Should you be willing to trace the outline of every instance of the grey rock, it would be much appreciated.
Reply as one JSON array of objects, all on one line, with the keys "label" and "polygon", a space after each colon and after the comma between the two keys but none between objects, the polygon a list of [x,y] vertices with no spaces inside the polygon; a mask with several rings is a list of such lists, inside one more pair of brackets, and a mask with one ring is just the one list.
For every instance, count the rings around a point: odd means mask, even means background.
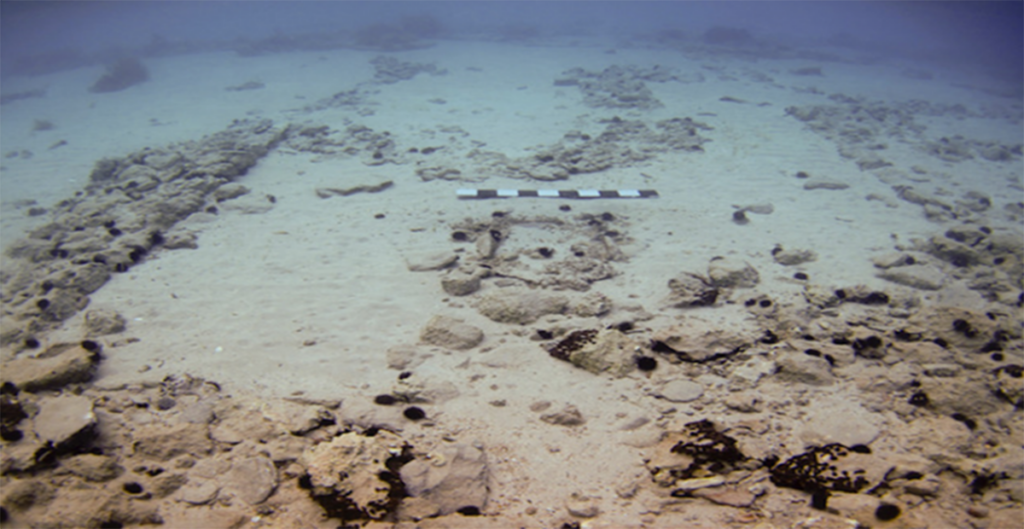
[{"label": "grey rock", "polygon": [[703,362],[736,354],[748,348],[751,344],[748,337],[743,332],[743,328],[705,330],[705,326],[685,323],[654,332],[653,339],[669,347],[683,360],[690,362]]},{"label": "grey rock", "polygon": [[210,403],[202,401],[187,405],[182,411],[181,418],[189,423],[202,424],[209,424],[214,420],[215,414]]},{"label": "grey rock", "polygon": [[592,518],[600,515],[600,510],[593,498],[574,493],[570,497],[566,502],[566,510],[572,516],[579,518]]},{"label": "grey rock", "polygon": [[669,299],[671,305],[679,308],[708,306],[713,305],[717,299],[719,292],[709,279],[699,275],[690,273],[685,273],[668,281],[668,286],[671,292]]},{"label": "grey rock", "polygon": [[136,454],[161,461],[167,461],[181,454],[189,454],[199,457],[209,454],[213,448],[213,444],[208,435],[208,429],[206,425],[187,423],[181,423],[170,426],[158,424],[147,425],[136,429],[133,433],[133,447]]},{"label": "grey rock", "polygon": [[936,476],[927,476],[922,479],[913,480],[909,481],[904,485],[904,489],[907,493],[919,496],[937,496],[941,488],[941,481]]},{"label": "grey rock", "polygon": [[814,190],[818,189],[833,190],[841,190],[849,188],[849,185],[843,182],[834,180],[819,178],[817,179],[813,179],[806,182],[803,187],[806,190]]},{"label": "grey rock", "polygon": [[113,309],[97,308],[85,311],[84,320],[85,328],[90,336],[99,336],[117,333],[124,331],[126,327],[126,319]]},{"label": "grey rock", "polygon": [[251,505],[256,505],[266,500],[277,486],[277,469],[269,458],[261,456],[256,456],[234,461],[229,471],[219,479],[222,493],[229,493],[241,499]]},{"label": "grey rock", "polygon": [[82,478],[88,481],[101,482],[108,481],[119,476],[125,470],[117,463],[117,459],[113,457],[93,454],[82,454],[65,459],[61,461],[61,467]]},{"label": "grey rock", "polygon": [[[26,328],[21,322],[15,321],[15,318],[9,317],[0,318],[0,345],[6,346],[14,344],[19,342],[24,344],[24,340],[27,336]],[[0,369],[0,380],[4,379],[2,369]]]},{"label": "grey rock", "polygon": [[50,443],[57,451],[88,439],[97,425],[97,418],[93,410],[93,401],[85,396],[60,396],[43,400],[40,404],[40,409],[33,421],[33,429],[41,442]]},{"label": "grey rock", "polygon": [[393,185],[393,181],[388,180],[375,184],[366,184],[358,185],[346,188],[316,188],[315,193],[320,198],[329,198],[333,196],[348,196],[354,194],[363,192],[370,193],[377,193],[389,188]]},{"label": "grey rock", "polygon": [[249,195],[224,203],[219,206],[222,211],[231,211],[240,213],[246,215],[253,215],[264,214],[273,209],[274,204],[270,202],[264,197],[260,197]]},{"label": "grey rock", "polygon": [[601,316],[611,311],[613,304],[612,300],[605,295],[599,292],[590,292],[583,297],[576,305],[572,307],[572,313],[581,317],[592,317]]},{"label": "grey rock", "polygon": [[[483,259],[489,259],[493,257],[497,250],[500,244],[501,238],[505,236],[499,231],[495,230],[492,232],[478,237],[476,241],[476,247],[479,257]],[[500,234],[496,237],[491,233],[497,233]]]},{"label": "grey rock", "polygon": [[[999,490],[1006,491],[1015,502],[1024,503],[1024,480],[1008,480],[1003,482],[999,483]],[[938,488],[936,491],[930,494],[934,496],[938,493]],[[909,487],[907,487],[907,492],[909,492]]]},{"label": "grey rock", "polygon": [[167,235],[165,242],[161,245],[165,249],[171,250],[180,249],[198,249],[198,238],[195,233],[188,231],[180,231]]},{"label": "grey rock", "polygon": [[210,434],[211,439],[222,443],[231,444],[238,444],[245,440],[246,436],[230,425],[225,423],[222,423],[211,427]]},{"label": "grey rock", "polygon": [[[982,378],[974,376],[960,376],[951,378],[939,378],[929,377],[920,379],[921,385],[919,389],[929,395],[929,411],[949,416],[955,413],[960,413],[968,417],[980,417],[1005,408],[1008,404],[997,393],[991,378],[987,377]],[[1021,379],[1014,379],[1000,370],[996,375],[996,380],[1002,379],[1008,382],[1012,379],[1015,383],[1004,387],[1011,392],[1008,396],[1021,396]]]},{"label": "grey rock", "polygon": [[454,272],[442,278],[441,283],[442,289],[447,293],[454,296],[463,296],[471,294],[479,290],[481,281],[481,274],[467,274],[463,272]]},{"label": "grey rock", "polygon": [[995,378],[994,382],[990,382],[992,389],[1000,394],[1005,396],[1007,400],[1017,405],[1024,402],[1024,384],[1021,383],[1021,379],[1018,372],[1018,378],[1011,375],[1009,370],[1005,369],[999,369],[995,374]]},{"label": "grey rock", "polygon": [[291,418],[286,424],[290,432],[295,435],[301,435],[321,427],[326,424],[332,424],[336,422],[334,415],[330,410],[320,406],[302,406],[296,414],[290,416]]},{"label": "grey rock", "polygon": [[488,469],[485,453],[481,450],[470,445],[460,443],[443,447],[431,455],[430,459],[418,458],[402,467],[400,474],[410,496],[430,504],[430,516],[451,514],[457,512],[460,508],[472,506],[483,511],[488,499]]},{"label": "grey rock", "polygon": [[[616,377],[621,377],[632,371],[635,365],[634,356],[638,344],[628,336],[616,330],[603,329],[597,331],[590,339],[577,341],[571,338],[580,333],[574,333],[558,344],[549,352],[554,356],[565,359],[574,365],[596,374],[606,373]],[[573,350],[567,352],[563,347]],[[564,358],[566,352],[568,357]]]},{"label": "grey rock", "polygon": [[916,259],[906,253],[900,252],[891,252],[880,256],[873,257],[871,260],[875,267],[885,270],[896,267],[906,266],[915,263]]},{"label": "grey rock", "polygon": [[473,348],[481,343],[485,337],[482,330],[474,326],[467,324],[462,320],[442,315],[437,315],[431,319],[421,331],[420,338],[423,342],[447,348],[462,350]]},{"label": "grey rock", "polygon": [[6,363],[0,371],[0,380],[12,382],[19,388],[32,392],[50,389],[57,389],[71,383],[88,381],[92,379],[98,362],[98,355],[84,349],[79,344],[61,343],[52,346],[35,357],[18,358]]},{"label": "grey rock", "polygon": [[982,262],[982,258],[976,249],[963,243],[959,242],[940,236],[933,236],[924,246],[924,251],[947,262],[959,267],[974,265]]},{"label": "grey rock", "polygon": [[576,407],[568,404],[563,410],[547,414],[541,415],[540,419],[544,422],[555,425],[565,426],[569,427],[582,425],[586,422],[585,419]]},{"label": "grey rock", "polygon": [[41,319],[57,322],[65,320],[69,318],[77,313],[88,305],[89,298],[77,288],[55,288],[47,293],[46,299],[50,302],[46,308],[41,310]]},{"label": "grey rock", "polygon": [[[263,415],[269,419],[280,424],[294,435],[301,435],[336,421],[334,414],[324,406],[316,404],[307,404],[286,399],[279,401],[266,403],[263,407]],[[235,423],[235,427],[242,426]]]},{"label": "grey rock", "polygon": [[214,500],[217,496],[220,490],[219,486],[215,481],[209,480],[191,480],[186,485],[179,489],[178,500],[194,505],[201,505],[206,504]]},{"label": "grey rock", "polygon": [[913,288],[932,291],[941,289],[945,282],[945,274],[940,270],[935,267],[928,265],[912,265],[886,269],[877,275],[881,278],[899,284]]},{"label": "grey rock", "polygon": [[410,366],[419,355],[415,347],[410,345],[399,345],[389,348],[386,352],[386,359],[388,368],[398,370],[403,370]]},{"label": "grey rock", "polygon": [[695,400],[699,398],[703,395],[703,385],[689,380],[672,380],[667,383],[655,391],[655,395],[673,402],[687,402]]},{"label": "grey rock", "polygon": [[221,202],[239,197],[250,193],[250,189],[243,185],[236,183],[229,183],[218,188],[211,194],[216,202]]},{"label": "grey rock", "polygon": [[778,381],[806,384],[819,386],[833,383],[833,377],[829,370],[829,365],[826,360],[793,351],[783,355],[776,361],[777,371],[774,376]]},{"label": "grey rock", "polygon": [[91,263],[84,265],[75,267],[74,271],[68,270],[60,280],[52,280],[54,284],[67,288],[76,290],[83,294],[90,294],[100,289],[110,279],[111,275],[109,267],[105,265],[97,263]]},{"label": "grey rock", "polygon": [[457,262],[459,257],[455,253],[448,251],[436,252],[413,255],[406,258],[407,268],[410,271],[429,271],[440,270],[452,266]]},{"label": "grey rock", "polygon": [[715,257],[710,262],[708,268],[708,275],[713,285],[720,288],[751,288],[757,285],[759,281],[759,274],[752,266],[745,262],[727,257]]},{"label": "grey rock", "polygon": [[948,378],[957,376],[962,369],[958,364],[952,363],[943,363],[941,364],[925,364],[921,366],[925,375],[933,377],[937,377]]},{"label": "grey rock", "polygon": [[333,495],[344,500],[347,505],[367,518],[378,520],[385,518],[390,512],[389,493],[393,492],[391,486],[380,479],[381,473],[393,471],[384,464],[396,453],[401,453],[407,444],[402,438],[382,428],[376,435],[369,437],[350,432],[335,437],[329,442],[323,442],[305,450],[299,459],[299,463],[304,466],[310,478],[310,493],[314,495]]},{"label": "grey rock", "polygon": [[561,314],[566,310],[569,302],[565,296],[555,296],[527,290],[503,289],[499,291],[485,296],[477,303],[477,310],[483,315],[494,321],[501,323],[522,324],[532,323],[542,316],[550,314]]},{"label": "grey rock", "polygon": [[810,250],[787,250],[781,249],[778,251],[773,253],[773,257],[776,263],[786,266],[791,266],[816,261],[817,259],[817,254]]},{"label": "grey rock", "polygon": [[848,446],[860,444],[868,445],[880,435],[880,423],[878,417],[857,403],[849,401],[838,395],[816,399],[814,406],[806,407],[806,413],[801,420],[801,438],[823,444],[838,443]]}]

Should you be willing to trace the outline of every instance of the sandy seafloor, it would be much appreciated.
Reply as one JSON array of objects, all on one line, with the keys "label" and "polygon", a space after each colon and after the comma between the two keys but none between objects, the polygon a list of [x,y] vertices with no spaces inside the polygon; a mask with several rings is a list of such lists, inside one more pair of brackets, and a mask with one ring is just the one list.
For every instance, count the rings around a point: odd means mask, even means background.
[{"label": "sandy seafloor", "polygon": [[[957,367],[959,376],[934,378],[935,388],[1022,361],[1018,276],[1002,302],[988,300],[948,263],[930,258],[946,279],[939,290],[916,289],[881,279],[872,260],[967,224],[1020,239],[1022,222],[1014,207],[1022,198],[1021,101],[984,90],[988,81],[929,66],[929,80],[904,75],[909,63],[766,58],[753,61],[732,55],[581,41],[532,44],[442,41],[426,49],[387,55],[445,70],[389,84],[375,83],[372,60],[380,52],[341,50],[247,57],[218,53],[147,60],[151,80],[116,94],[88,93],[101,68],[4,81],[6,92],[46,87],[46,96],[3,105],[2,150],[34,153],[2,159],[2,243],[6,247],[52,218],[26,215],[25,199],[47,208],[85,187],[95,161],[210,135],[243,118],[269,118],[276,124],[323,124],[340,131],[355,123],[390,133],[400,150],[447,145],[431,155],[439,165],[456,164],[473,147],[525,157],[575,130],[597,137],[612,116],[648,123],[684,116],[705,124],[703,152],[658,152],[651,160],[550,182],[492,176],[482,181],[421,180],[415,172],[417,158],[403,154],[403,163],[365,164],[366,156],[321,155],[278,147],[236,180],[251,193],[184,219],[171,230],[197,233],[198,249],[157,250],[89,296],[88,309],[113,309],[128,321],[124,332],[93,338],[103,344],[102,362],[89,391],[144,393],[170,376],[213,380],[241,406],[256,409],[286,397],[340,401],[337,420],[390,425],[414,448],[448,442],[474,443],[486,453],[489,496],[481,517],[451,516],[437,526],[552,527],[836,527],[874,512],[869,496],[902,506],[902,517],[875,527],[998,527],[1021,516],[1021,416],[1011,402],[993,406],[974,431],[948,420],[917,437],[957,437],[935,449],[907,443],[915,421],[950,415],[945,410],[907,407],[911,379],[928,378],[919,362],[904,358],[891,333],[910,315],[943,306],[997,314],[1015,334],[1006,339],[1001,363]],[[612,311],[590,319],[565,312],[523,325],[492,321],[474,308],[480,297],[502,291],[502,282],[486,278],[479,292],[460,298],[443,292],[438,271],[412,272],[406,266],[426,255],[458,250],[465,263],[476,247],[451,241],[452,226],[468,218],[487,221],[497,210],[510,217],[613,215],[626,259],[612,264],[618,275],[590,285],[611,300]],[[939,493],[914,495],[898,484],[858,495],[832,513],[810,509],[809,494],[771,485],[765,469],[748,468],[739,487],[754,491],[754,500],[740,507],[695,497],[673,498],[658,490],[644,464],[662,434],[706,418],[737,439],[754,458],[776,454],[784,460],[822,442],[850,439],[849,431],[872,431],[869,444],[878,458],[910,453],[936,463],[923,472],[941,484]],[[783,354],[757,339],[767,320],[744,305],[746,299],[769,299],[779,311],[803,309],[808,284],[829,291],[860,285],[919,303],[916,307],[838,305],[827,318],[878,331],[892,348],[884,359],[855,358],[822,384],[805,384],[768,372],[753,385],[734,382],[731,369],[752,358]],[[676,323],[700,330],[747,333],[752,344],[738,360],[674,364],[660,354],[657,370],[616,376],[589,372],[549,356],[535,330],[600,328],[625,320],[635,321],[641,343]],[[882,135],[879,153],[898,173],[861,169],[830,140],[786,113],[787,106],[836,105],[835,93],[898,109],[911,100],[965,107],[967,113],[914,114],[923,136],[905,140]],[[554,84],[571,67],[597,72],[613,65],[662,68],[684,80],[645,83],[662,106],[650,109],[588,107],[578,87]],[[295,479],[282,470],[275,493],[259,507],[235,500],[190,508],[195,512],[224,509],[238,516],[204,522],[239,527],[337,527],[339,522],[320,517],[317,505],[285,494]],[[672,307],[666,282],[686,272],[704,275],[716,255],[751,265],[761,278],[754,288],[724,288],[712,307]],[[656,199],[561,200],[557,199],[457,200],[459,188],[656,189]],[[922,143],[956,135],[1018,149],[1009,159],[946,161],[921,150]],[[455,317],[483,331],[483,342],[465,351],[421,343],[420,332],[435,314]],[[424,422],[404,420],[398,408],[372,405],[373,396],[394,391],[400,370],[431,391]],[[991,207],[962,218],[928,218],[924,207],[898,197],[899,184],[952,205],[972,191],[990,198]],[[999,458],[1006,474],[994,488],[972,495],[966,460],[980,467]],[[39,336],[42,347],[85,337],[81,313]],[[658,395],[668,381],[691,378],[703,391],[696,400],[675,403]],[[307,111],[302,107],[355,87],[366,95],[362,105]],[[394,185],[381,192],[319,198],[314,190],[386,182]],[[772,259],[775,246],[814,251],[816,261],[784,267]],[[586,422],[569,427],[542,421],[540,414],[575,406]],[[505,248],[524,248],[551,235],[514,227]],[[388,349],[414,349],[416,358],[404,369],[388,368]],[[769,203],[771,214],[748,213],[748,224],[733,223],[735,207]],[[161,508],[168,527],[188,506],[170,494]],[[735,393],[765,404],[740,411],[723,403]],[[847,183],[847,189],[803,189],[817,177]],[[11,515],[28,527],[46,508],[41,505]],[[16,344],[5,347],[5,359],[33,354]],[[248,81],[264,82],[262,90],[225,91]],[[53,130],[32,131],[36,118],[53,121]],[[823,75],[796,75],[794,69],[817,66]]]}]

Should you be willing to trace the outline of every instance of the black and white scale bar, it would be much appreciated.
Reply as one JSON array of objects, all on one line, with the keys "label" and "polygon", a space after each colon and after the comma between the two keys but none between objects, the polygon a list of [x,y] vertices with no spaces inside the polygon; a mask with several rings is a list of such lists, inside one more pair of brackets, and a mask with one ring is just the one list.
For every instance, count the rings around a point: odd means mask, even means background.
[{"label": "black and white scale bar", "polygon": [[456,193],[458,198],[473,199],[508,198],[540,197],[539,198],[582,199],[617,198],[654,198],[659,196],[657,190],[638,190],[634,189],[602,190],[589,189],[567,190],[544,189],[536,190],[496,189],[458,189]]}]

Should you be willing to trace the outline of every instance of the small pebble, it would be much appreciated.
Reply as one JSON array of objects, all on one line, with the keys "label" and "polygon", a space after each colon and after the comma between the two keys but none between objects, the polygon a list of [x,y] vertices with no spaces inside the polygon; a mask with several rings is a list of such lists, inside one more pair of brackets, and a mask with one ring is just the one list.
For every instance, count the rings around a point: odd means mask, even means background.
[{"label": "small pebble", "polygon": [[971,516],[977,518],[983,518],[988,517],[989,511],[985,506],[972,505],[967,508],[967,513]]}]

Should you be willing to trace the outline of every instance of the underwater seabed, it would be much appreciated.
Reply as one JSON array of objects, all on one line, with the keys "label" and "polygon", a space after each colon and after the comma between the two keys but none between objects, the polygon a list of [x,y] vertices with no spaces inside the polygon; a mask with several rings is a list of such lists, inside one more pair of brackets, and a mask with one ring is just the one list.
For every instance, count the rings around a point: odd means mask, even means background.
[{"label": "underwater seabed", "polygon": [[831,55],[752,45],[749,34],[668,35],[644,42],[553,41],[510,31],[506,42],[390,40],[337,49],[222,52],[145,59],[105,70],[87,67],[30,78],[4,102],[2,326],[0,500],[5,527],[680,527],[1015,527],[1024,513],[1024,450],[1022,446],[1024,258],[1021,105],[944,70],[868,62],[841,50]]}]

